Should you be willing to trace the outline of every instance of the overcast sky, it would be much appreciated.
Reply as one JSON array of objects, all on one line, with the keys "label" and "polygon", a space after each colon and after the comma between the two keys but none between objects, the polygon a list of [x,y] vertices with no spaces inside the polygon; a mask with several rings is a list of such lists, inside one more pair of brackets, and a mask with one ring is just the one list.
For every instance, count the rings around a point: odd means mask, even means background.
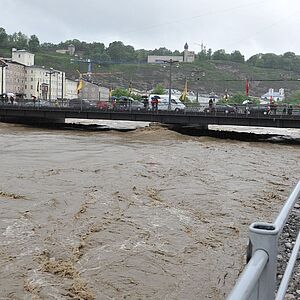
[{"label": "overcast sky", "polygon": [[300,0],[294,0],[85,0],[0,0],[1,9],[0,26],[6,29],[8,34],[20,31],[28,36],[36,34],[41,42],[51,42],[56,43],[70,39],[77,39],[88,42],[102,42],[107,46],[114,41],[121,41],[126,45],[131,45],[136,49],[153,49],[161,47],[165,47],[171,50],[182,50],[186,41],[191,51],[199,52],[201,43],[212,50],[225,49],[227,53],[238,50],[248,58],[253,54],[262,53],[273,53],[280,54],[290,51],[300,54],[299,24]]}]

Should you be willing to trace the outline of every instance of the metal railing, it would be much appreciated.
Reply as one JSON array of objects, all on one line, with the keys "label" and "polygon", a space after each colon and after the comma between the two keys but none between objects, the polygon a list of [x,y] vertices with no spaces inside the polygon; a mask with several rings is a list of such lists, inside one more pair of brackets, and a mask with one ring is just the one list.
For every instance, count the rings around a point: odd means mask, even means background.
[{"label": "metal railing", "polygon": [[294,106],[289,110],[283,105],[277,107],[276,111],[273,110],[267,111],[265,105],[259,105],[251,107],[247,110],[247,105],[238,105],[234,106],[226,105],[216,105],[210,109],[207,105],[196,103],[187,103],[185,109],[174,109],[170,111],[167,108],[154,110],[149,106],[145,107],[141,106],[118,104],[114,106],[111,101],[89,101],[94,103],[88,106],[85,102],[80,104],[80,99],[77,99],[77,107],[73,105],[70,105],[70,100],[64,99],[50,101],[41,99],[34,101],[31,99],[18,99],[13,101],[5,100],[0,98],[0,107],[30,109],[52,109],[61,110],[77,109],[79,108],[88,111],[105,111],[109,112],[113,111],[122,112],[136,112],[152,114],[166,113],[187,114],[192,114],[202,116],[222,116],[246,118],[273,118],[300,119],[300,106]]},{"label": "metal railing", "polygon": [[282,209],[273,223],[256,222],[250,225],[250,236],[248,250],[247,264],[240,276],[235,286],[226,300],[270,300],[274,299],[279,300],[283,300],[285,296],[294,267],[296,262],[300,247],[300,234],[299,232],[294,245],[292,253],[286,267],[285,272],[280,283],[277,293],[276,292],[276,276],[277,266],[278,240],[289,215],[300,195],[300,180],[289,196]]}]

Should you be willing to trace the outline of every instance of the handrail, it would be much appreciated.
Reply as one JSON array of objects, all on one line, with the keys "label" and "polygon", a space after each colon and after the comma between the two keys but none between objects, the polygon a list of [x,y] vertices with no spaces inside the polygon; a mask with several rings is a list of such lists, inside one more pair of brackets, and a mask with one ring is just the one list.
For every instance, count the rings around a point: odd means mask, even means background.
[{"label": "handrail", "polygon": [[252,257],[248,263],[240,276],[238,280],[237,287],[231,293],[226,300],[235,300],[237,299],[242,300],[246,300],[250,297],[255,286],[256,285],[261,274],[268,261],[268,254],[263,250],[257,250]]},{"label": "handrail", "polygon": [[[274,223],[256,222],[251,224],[249,228],[250,232],[250,243],[249,241],[251,258],[245,268],[227,299],[228,300],[244,300],[248,299],[255,300],[275,299],[277,262],[278,244],[278,239],[293,207],[300,196],[300,180],[298,183],[290,194]],[[298,236],[279,288],[277,293],[276,300],[283,300],[287,289],[290,277],[291,277],[300,247],[300,232]],[[255,265],[252,261],[256,262],[258,252],[264,251],[268,255],[268,260],[261,271],[262,264]],[[252,290],[247,290],[249,286]]]},{"label": "handrail", "polygon": [[274,223],[275,226],[281,229],[282,229],[288,217],[290,212],[294,206],[299,197],[300,193],[300,180],[294,189],[291,193],[288,199],[285,203],[281,211],[277,217]]}]

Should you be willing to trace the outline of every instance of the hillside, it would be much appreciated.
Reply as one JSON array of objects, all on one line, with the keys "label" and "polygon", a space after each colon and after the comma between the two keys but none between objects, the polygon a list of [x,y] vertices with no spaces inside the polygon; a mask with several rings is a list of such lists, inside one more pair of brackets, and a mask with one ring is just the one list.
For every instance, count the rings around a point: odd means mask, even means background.
[{"label": "hillside", "polygon": [[[225,89],[231,94],[245,91],[245,82],[248,77],[250,80],[250,94],[254,96],[259,96],[267,92],[269,88],[277,89],[284,88],[288,94],[299,89],[299,82],[286,80],[282,81],[283,79],[300,78],[299,74],[277,69],[260,68],[249,66],[244,63],[236,63],[224,61],[209,61],[201,63],[181,63],[178,67],[172,66],[172,88],[183,90],[186,79],[188,82],[188,89],[202,93],[207,93],[214,92],[220,94],[224,94]],[[106,86],[111,87],[121,86],[128,87],[131,81],[133,87],[142,90],[148,90],[154,87],[158,84],[161,84],[168,89],[169,83],[169,66],[139,64],[141,65],[116,65],[109,67],[101,68],[100,74],[94,75],[92,79]]]},{"label": "hillside", "polygon": [[[289,80],[300,78],[300,74],[293,72],[280,69],[262,68],[250,66],[246,63],[237,63],[228,61],[212,60],[207,61],[190,63],[180,63],[178,66],[172,65],[172,88],[180,90],[183,90],[186,79],[188,82],[188,89],[202,93],[208,93],[213,92],[222,95],[226,89],[230,95],[239,92],[245,91],[245,82],[246,78],[250,78],[250,94],[254,96],[259,96],[265,93],[270,88],[277,90],[283,87],[288,95],[289,94],[299,89],[299,82]],[[143,91],[150,90],[158,84],[160,84],[167,88],[169,87],[169,66],[142,64],[122,64],[100,65],[93,64],[93,73],[92,80],[106,87],[112,88],[121,87],[128,88],[131,82],[133,88]],[[78,77],[78,70],[83,73],[87,72],[87,64],[82,62],[72,62],[69,55],[52,52],[38,52],[35,56],[36,65],[43,66],[65,71],[68,77],[74,79]],[[10,50],[0,48],[0,57],[11,57]]]}]

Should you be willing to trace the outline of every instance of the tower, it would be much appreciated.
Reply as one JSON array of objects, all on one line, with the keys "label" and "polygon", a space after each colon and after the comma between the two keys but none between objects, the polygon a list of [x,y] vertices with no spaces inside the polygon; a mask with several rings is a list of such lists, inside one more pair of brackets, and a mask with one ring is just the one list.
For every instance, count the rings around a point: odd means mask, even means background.
[{"label": "tower", "polygon": [[188,46],[187,41],[184,46],[184,50],[183,61],[186,62],[188,61],[188,55],[189,51],[188,50]]}]

